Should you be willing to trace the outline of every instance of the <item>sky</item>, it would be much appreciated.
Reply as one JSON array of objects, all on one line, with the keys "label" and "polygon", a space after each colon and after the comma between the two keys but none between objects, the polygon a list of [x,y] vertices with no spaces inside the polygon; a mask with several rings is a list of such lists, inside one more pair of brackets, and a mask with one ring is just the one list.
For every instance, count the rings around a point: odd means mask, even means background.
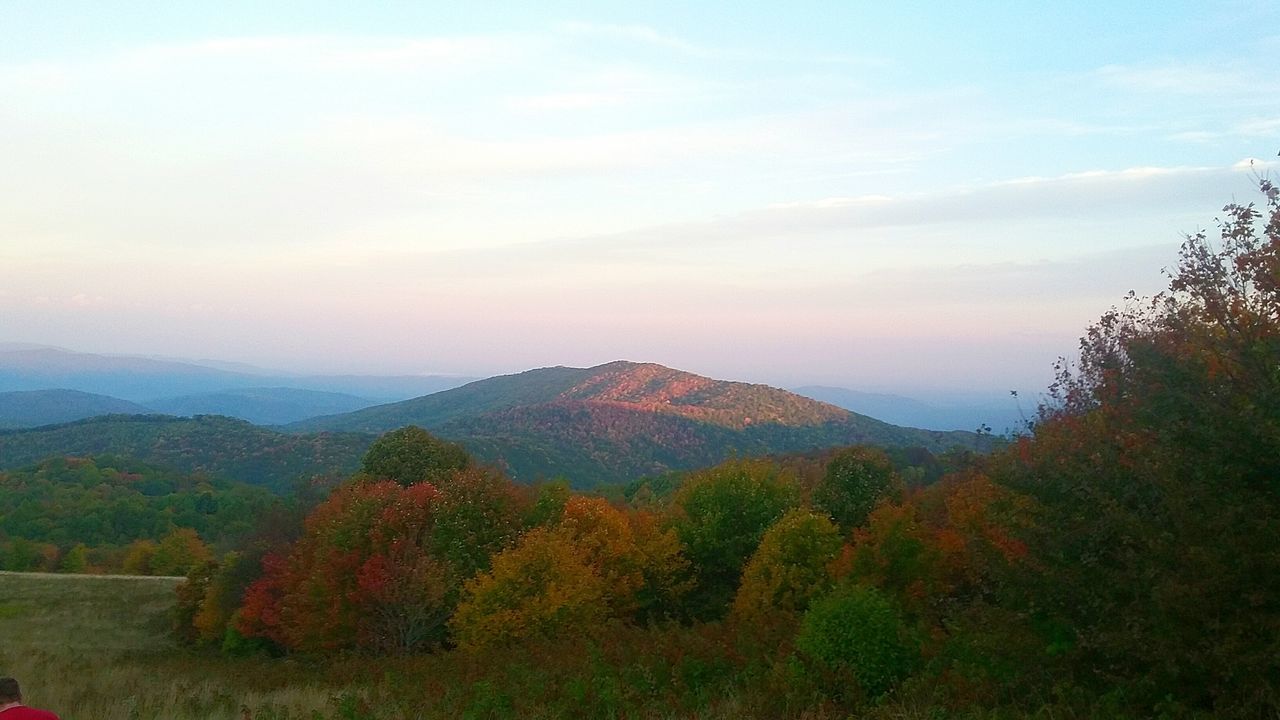
[{"label": "sky", "polygon": [[872,3],[865,2],[213,3],[0,0],[0,341],[42,343],[95,352],[214,358],[306,372],[498,374],[551,365],[587,366],[618,359],[651,361],[712,376],[789,386],[821,384],[918,396],[1043,390],[1056,357],[1071,354],[1086,326],[1131,289],[1145,295],[1163,289],[1184,234],[1210,229],[1226,202],[1254,200],[1255,175],[1280,168],[1280,2]]}]

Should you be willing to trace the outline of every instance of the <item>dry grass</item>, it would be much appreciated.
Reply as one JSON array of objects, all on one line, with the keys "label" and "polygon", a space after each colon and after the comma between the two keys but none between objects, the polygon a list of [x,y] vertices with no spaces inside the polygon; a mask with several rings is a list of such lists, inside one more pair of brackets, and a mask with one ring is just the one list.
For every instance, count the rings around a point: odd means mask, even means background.
[{"label": "dry grass", "polygon": [[332,698],[344,689],[323,686],[312,669],[288,661],[260,659],[236,660],[188,652],[177,648],[168,636],[168,619],[173,600],[174,579],[52,576],[0,574],[0,675],[11,675],[20,679],[29,704],[54,710],[63,717],[84,720],[242,720],[245,707],[253,719],[332,718],[337,709]]}]

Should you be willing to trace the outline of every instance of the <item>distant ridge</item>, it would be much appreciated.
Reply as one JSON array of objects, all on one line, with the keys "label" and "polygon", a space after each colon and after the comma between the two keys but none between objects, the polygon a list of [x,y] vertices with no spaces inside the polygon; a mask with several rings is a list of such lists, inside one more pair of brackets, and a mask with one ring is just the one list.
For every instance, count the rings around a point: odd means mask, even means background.
[{"label": "distant ridge", "polygon": [[352,411],[378,404],[374,400],[341,393],[334,393],[303,389],[274,387],[237,389],[154,400],[146,404],[154,411],[176,416],[221,415],[239,418],[260,425],[283,425],[318,416]]},{"label": "distant ridge", "polygon": [[0,392],[0,429],[27,428],[73,421],[100,415],[145,413],[150,411],[142,406],[119,398],[67,389]]},{"label": "distant ridge", "polygon": [[[185,361],[134,356],[92,354],[30,344],[0,343],[0,391],[66,389],[111,396],[144,405],[158,399],[268,387],[286,388],[346,394],[382,402],[414,397],[461,385],[470,378],[422,375],[382,376],[338,375],[268,375],[265,371],[231,363],[215,362],[216,367]],[[320,412],[338,412],[339,408],[331,408]]]}]

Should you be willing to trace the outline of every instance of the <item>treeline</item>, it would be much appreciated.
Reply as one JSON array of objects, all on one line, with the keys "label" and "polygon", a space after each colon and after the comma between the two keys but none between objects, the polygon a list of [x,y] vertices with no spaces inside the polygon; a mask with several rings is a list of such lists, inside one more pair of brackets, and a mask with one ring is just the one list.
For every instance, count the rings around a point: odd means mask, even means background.
[{"label": "treeline", "polygon": [[194,566],[214,557],[210,546],[226,548],[241,545],[259,526],[271,508],[282,502],[262,488],[159,468],[116,456],[54,458],[22,470],[0,472],[0,570],[184,575]]},{"label": "treeline", "polygon": [[1263,180],[1264,207],[1227,205],[1216,244],[1202,234],[1188,238],[1168,292],[1108,313],[1082,340],[1078,362],[1064,364],[1034,427],[1007,447],[930,483],[908,482],[883,452],[855,446],[825,458],[820,473],[770,460],[735,460],[702,471],[635,485],[624,502],[575,494],[562,484],[525,490],[416,428],[398,430],[375,443],[361,472],[314,509],[296,541],[203,565],[180,590],[180,635],[228,650],[373,658],[405,655],[361,696],[344,700],[347,717],[371,717],[417,707],[452,716],[734,716],[1025,717],[1276,717],[1280,712],[1280,194],[1276,186]]}]

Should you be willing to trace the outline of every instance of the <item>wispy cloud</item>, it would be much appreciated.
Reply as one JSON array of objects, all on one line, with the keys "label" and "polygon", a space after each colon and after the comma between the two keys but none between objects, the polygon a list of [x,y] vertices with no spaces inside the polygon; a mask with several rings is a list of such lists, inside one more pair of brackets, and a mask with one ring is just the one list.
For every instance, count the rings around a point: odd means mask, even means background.
[{"label": "wispy cloud", "polygon": [[1103,84],[1130,91],[1187,96],[1215,96],[1274,93],[1280,90],[1280,82],[1274,74],[1265,70],[1263,65],[1247,64],[1241,62],[1179,63],[1132,65],[1107,65],[1098,69],[1095,75]]},{"label": "wispy cloud", "polygon": [[570,36],[587,37],[616,41],[620,40],[674,50],[687,55],[706,57],[721,55],[724,51],[695,43],[679,37],[661,32],[647,25],[601,23],[581,21],[567,21],[558,23],[553,26],[556,31]]},{"label": "wispy cloud", "polygon": [[333,36],[303,36],[289,35],[216,38],[184,44],[156,45],[123,52],[109,63],[117,69],[169,69],[175,63],[213,59],[223,61],[271,62],[284,67],[330,72],[390,71],[409,72],[455,64],[507,59],[530,46],[530,38],[513,35],[484,35],[441,37],[372,38]]}]

